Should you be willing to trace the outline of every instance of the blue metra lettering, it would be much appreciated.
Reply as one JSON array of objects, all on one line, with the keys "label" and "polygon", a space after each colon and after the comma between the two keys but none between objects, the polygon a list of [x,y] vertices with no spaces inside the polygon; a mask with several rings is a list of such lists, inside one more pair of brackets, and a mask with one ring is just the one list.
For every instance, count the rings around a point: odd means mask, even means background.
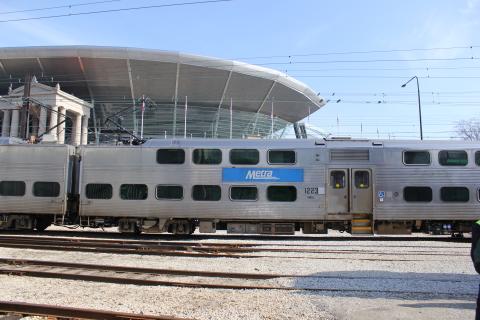
[{"label": "blue metra lettering", "polygon": [[254,182],[252,181],[260,182],[303,182],[304,178],[304,170],[301,168],[273,168],[275,169],[267,168],[222,168],[222,182]]}]

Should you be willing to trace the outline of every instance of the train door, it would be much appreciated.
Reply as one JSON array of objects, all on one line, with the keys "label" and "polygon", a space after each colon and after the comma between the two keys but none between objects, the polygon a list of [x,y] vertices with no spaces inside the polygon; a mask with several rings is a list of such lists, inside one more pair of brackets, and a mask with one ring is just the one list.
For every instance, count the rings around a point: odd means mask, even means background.
[{"label": "train door", "polygon": [[371,169],[361,169],[333,168],[328,170],[328,174],[329,180],[327,184],[327,214],[368,213],[372,213],[373,209],[373,199],[371,177]]},{"label": "train door", "polygon": [[350,186],[350,213],[372,213],[373,209],[373,199],[371,179],[371,169],[351,169]]},{"label": "train door", "polygon": [[336,169],[329,169],[328,174],[329,180],[327,184],[327,214],[340,214],[349,212],[349,169]]}]

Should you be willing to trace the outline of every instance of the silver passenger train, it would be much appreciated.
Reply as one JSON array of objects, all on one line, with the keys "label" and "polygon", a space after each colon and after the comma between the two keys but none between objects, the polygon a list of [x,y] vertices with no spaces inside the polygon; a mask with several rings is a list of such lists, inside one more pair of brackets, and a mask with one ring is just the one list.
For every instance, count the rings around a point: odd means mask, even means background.
[{"label": "silver passenger train", "polygon": [[416,231],[459,234],[470,231],[470,223],[480,217],[480,144],[454,141],[383,141],[338,139],[326,140],[188,140],[151,140],[140,146],[89,146],[8,144],[0,146],[0,229],[32,229],[43,230],[52,224],[88,227],[104,227],[117,226],[121,232],[170,232],[176,234],[192,234],[198,226],[200,233],[214,233],[219,228],[235,234],[292,234],[301,229],[305,234],[326,233],[328,229],[336,229],[354,234],[406,234]]}]

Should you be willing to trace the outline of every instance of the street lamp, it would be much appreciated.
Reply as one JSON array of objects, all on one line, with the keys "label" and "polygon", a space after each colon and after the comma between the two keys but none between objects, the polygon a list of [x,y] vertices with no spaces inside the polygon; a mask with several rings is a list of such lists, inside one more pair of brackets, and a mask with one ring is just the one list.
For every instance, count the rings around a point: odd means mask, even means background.
[{"label": "street lamp", "polygon": [[421,105],[420,94],[419,84],[419,80],[417,76],[414,76],[401,86],[402,88],[406,87],[406,85],[414,79],[416,79],[417,87],[418,104],[419,112],[420,133],[420,139],[423,140],[423,136],[422,121]]}]

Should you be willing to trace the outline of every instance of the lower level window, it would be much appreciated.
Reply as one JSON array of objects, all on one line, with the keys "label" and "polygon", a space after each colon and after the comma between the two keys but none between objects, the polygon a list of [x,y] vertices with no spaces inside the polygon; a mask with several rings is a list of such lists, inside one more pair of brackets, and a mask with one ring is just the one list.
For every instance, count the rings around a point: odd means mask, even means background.
[{"label": "lower level window", "polygon": [[143,200],[147,199],[148,195],[148,189],[147,185],[143,184],[122,184],[120,188],[120,195],[121,199],[126,200]]},{"label": "lower level window", "polygon": [[267,198],[269,201],[280,202],[292,202],[296,201],[297,195],[297,191],[295,187],[293,186],[269,186],[267,189]]},{"label": "lower level window", "polygon": [[60,193],[60,184],[57,182],[35,182],[33,185],[33,192],[34,196],[39,197],[58,197]]},{"label": "lower level window", "polygon": [[442,187],[440,191],[441,200],[447,202],[468,202],[469,200],[469,189],[465,187]]},{"label": "lower level window", "polygon": [[108,184],[102,184],[96,183],[94,184],[87,184],[86,187],[86,197],[89,199],[111,199],[113,194],[113,190],[112,185]]},{"label": "lower level window", "polygon": [[416,187],[411,186],[409,187],[405,187],[403,191],[404,200],[408,202],[431,202],[432,200],[432,190],[430,187],[422,186],[414,186]]},{"label": "lower level window", "polygon": [[0,184],[0,196],[24,196],[26,187],[25,182],[21,181],[1,181]]},{"label": "lower level window", "polygon": [[156,198],[160,200],[181,200],[183,197],[183,187],[178,185],[158,185],[156,189]]},{"label": "lower level window", "polygon": [[216,185],[194,185],[192,191],[192,196],[193,200],[200,201],[219,201],[221,198],[221,190],[220,186]]},{"label": "lower level window", "polygon": [[230,197],[232,200],[241,201],[254,201],[258,199],[258,191],[257,187],[251,186],[232,186],[230,190]]}]

